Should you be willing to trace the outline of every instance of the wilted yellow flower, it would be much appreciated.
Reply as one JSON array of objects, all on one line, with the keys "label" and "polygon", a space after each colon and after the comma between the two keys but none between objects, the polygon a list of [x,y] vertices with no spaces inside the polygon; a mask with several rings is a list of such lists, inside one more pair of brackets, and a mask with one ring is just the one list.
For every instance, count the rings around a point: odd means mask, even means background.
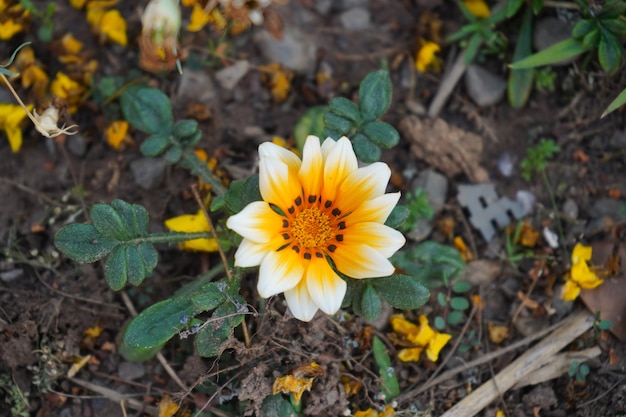
[{"label": "wilted yellow flower", "polygon": [[20,51],[15,60],[15,64],[11,67],[11,71],[19,74],[23,88],[32,88],[36,96],[40,98],[45,94],[49,83],[49,79],[45,71],[37,65],[33,48],[27,46]]},{"label": "wilted yellow flower", "polygon": [[77,110],[78,106],[83,100],[85,92],[85,87],[62,72],[58,72],[50,87],[50,92],[58,97],[66,100],[68,104],[68,112],[74,114]]},{"label": "wilted yellow flower", "polygon": [[406,362],[411,361],[419,361],[422,352],[426,350],[427,358],[434,363],[438,360],[439,353],[451,338],[451,335],[437,332],[429,326],[427,317],[423,315],[419,316],[420,326],[416,325],[408,321],[401,315],[393,315],[390,320],[391,325],[393,330],[405,340],[414,346],[407,348],[401,350],[398,355],[399,359]]},{"label": "wilted yellow flower", "polygon": [[127,46],[127,36],[126,31],[127,27],[126,22],[118,10],[110,10],[105,12],[100,23],[100,41],[109,40],[122,46]]},{"label": "wilted yellow flower", "polygon": [[86,0],[69,0],[70,6],[78,10],[81,10],[84,6],[86,2]]},{"label": "wilted yellow flower", "polygon": [[394,408],[390,406],[386,406],[384,410],[380,411],[370,408],[366,410],[360,411],[355,412],[354,417],[395,417],[395,412]]},{"label": "wilted yellow flower", "polygon": [[17,23],[12,20],[6,20],[0,24],[0,40],[7,40],[12,38],[16,34],[20,32],[24,29],[22,24]]},{"label": "wilted yellow flower", "polygon": [[485,19],[490,16],[490,11],[489,7],[484,0],[463,0],[463,3],[468,10],[477,18]]},{"label": "wilted yellow flower", "polygon": [[[195,214],[190,214],[178,216],[165,221],[165,226],[172,231],[177,232],[193,233],[194,232],[209,232],[211,229],[209,224],[202,211],[200,210]],[[214,252],[219,248],[216,240],[212,238],[208,239],[195,239],[179,243],[179,247],[183,250],[195,251]]]},{"label": "wilted yellow flower", "polygon": [[296,404],[300,403],[301,397],[305,391],[310,391],[313,381],[316,377],[324,374],[323,369],[316,363],[312,362],[310,363],[298,366],[292,369],[289,374],[275,379],[273,386],[273,394],[275,395],[280,392],[286,394],[292,394]]},{"label": "wilted yellow flower", "polygon": [[181,13],[179,4],[174,0],[153,0],[147,5],[142,18],[142,33],[139,41],[140,51],[140,66],[147,71],[160,72],[158,71],[171,70],[176,64],[180,49],[178,41],[178,35],[181,25]]},{"label": "wilted yellow flower", "polygon": [[270,88],[274,101],[281,102],[285,100],[289,93],[291,85],[290,82],[293,77],[293,73],[289,70],[283,69],[279,63],[273,63],[261,67],[262,75],[262,79]]},{"label": "wilted yellow flower", "polygon": [[11,4],[1,1],[0,4],[0,40],[8,40],[18,33],[24,31],[26,22],[30,12],[22,7],[21,4]]},{"label": "wilted yellow flower", "polygon": [[429,41],[423,41],[421,46],[418,51],[415,62],[415,66],[417,70],[422,73],[426,72],[428,69],[432,69],[437,72],[440,71],[441,65],[439,59],[436,55],[441,49],[437,43]]},{"label": "wilted yellow flower", "polygon": [[388,259],[405,243],[404,235],[383,224],[400,198],[400,193],[384,194],[392,172],[386,164],[378,162],[359,169],[350,140],[344,137],[336,141],[328,139],[320,146],[319,138],[309,135],[304,146],[302,160],[288,150],[269,142],[260,145],[259,186],[263,200],[251,203],[240,212],[228,219],[227,226],[244,238],[235,255],[235,265],[243,267],[260,266],[257,288],[260,296],[265,298],[284,292],[288,306],[295,317],[304,321],[310,321],[318,309],[332,315],[340,309],[348,285],[333,268],[354,279],[389,276],[396,270]]},{"label": "wilted yellow flower", "polygon": [[[12,151],[16,153],[20,150],[22,143],[22,133],[21,124],[23,120],[27,115],[26,111],[19,105],[0,103],[0,130],[4,131],[8,140]],[[34,106],[28,105],[29,111]]]},{"label": "wilted yellow flower", "polygon": [[72,33],[66,33],[61,39],[61,43],[66,54],[77,55],[81,52],[84,44],[74,37]]},{"label": "wilted yellow flower", "polygon": [[597,287],[603,283],[603,280],[596,275],[593,271],[589,269],[587,262],[591,260],[592,252],[592,247],[583,245],[579,243],[574,248],[571,255],[572,265],[569,276],[565,284],[563,294],[563,299],[567,301],[571,301],[576,299],[582,289],[592,289]]},{"label": "wilted yellow flower", "polygon": [[108,144],[113,148],[117,150],[121,150],[124,144],[128,140],[127,137],[129,129],[129,123],[124,120],[120,120],[114,121],[105,129],[105,137]]}]

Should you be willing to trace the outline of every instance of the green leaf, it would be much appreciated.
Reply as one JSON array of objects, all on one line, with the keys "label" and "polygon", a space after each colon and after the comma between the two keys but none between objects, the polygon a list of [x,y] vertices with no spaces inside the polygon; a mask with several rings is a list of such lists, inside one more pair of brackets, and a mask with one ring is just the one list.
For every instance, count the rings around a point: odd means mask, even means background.
[{"label": "green leaf", "polygon": [[371,284],[366,284],[365,288],[362,294],[361,302],[361,311],[364,318],[369,321],[372,321],[379,317],[382,307],[382,302],[379,296],[374,288]]},{"label": "green leaf", "polygon": [[446,325],[446,323],[442,316],[436,316],[433,323],[435,328],[439,331],[443,331],[445,329]]},{"label": "green leaf", "polygon": [[151,157],[155,157],[159,155],[165,151],[169,147],[171,143],[170,139],[170,135],[165,133],[158,133],[160,134],[151,135],[141,144],[140,149],[141,153],[145,156]]},{"label": "green leaf", "polygon": [[175,164],[179,162],[182,156],[183,152],[183,150],[181,146],[177,144],[173,144],[175,145],[170,146],[165,153],[164,158],[165,162],[170,165],[171,165]]},{"label": "green leaf", "polygon": [[521,69],[532,68],[556,63],[581,54],[587,51],[583,46],[581,41],[574,39],[567,39],[551,46],[511,65],[510,68],[515,69]]},{"label": "green leaf", "polygon": [[147,235],[148,231],[148,222],[149,220],[147,211],[143,206],[135,204],[130,204],[120,199],[116,199],[111,202],[111,207],[116,210],[122,222],[123,226],[129,237],[141,237]]},{"label": "green leaf", "polygon": [[372,340],[372,348],[375,360],[379,368],[379,374],[381,377],[382,382],[381,387],[381,391],[385,396],[385,401],[389,402],[390,401],[398,396],[400,392],[398,381],[395,375],[395,371],[391,365],[391,361],[386,349],[386,347],[380,339],[375,335]]},{"label": "green leaf", "polygon": [[461,294],[467,292],[471,289],[472,286],[469,282],[465,281],[458,281],[453,284],[452,289],[455,293]]},{"label": "green leaf", "polygon": [[324,114],[324,123],[327,128],[335,130],[339,132],[344,135],[349,133],[355,126],[354,122],[348,119],[343,117],[336,114],[331,111]]},{"label": "green leaf", "polygon": [[409,259],[414,263],[411,270],[411,274],[424,279],[447,281],[463,272],[465,268],[465,263],[458,252],[455,248],[430,241],[427,241],[417,246],[411,250]]},{"label": "green leaf", "polygon": [[623,105],[626,104],[626,89],[625,89],[621,91],[621,92],[609,105],[606,110],[605,110],[601,116],[601,118],[603,118]]},{"label": "green leaf", "polygon": [[130,246],[126,246],[126,270],[128,281],[131,285],[139,286],[151,271],[147,271],[146,263],[145,263],[143,255],[137,246],[128,245]]},{"label": "green leaf", "polygon": [[[244,318],[243,314],[236,314],[238,311],[237,306],[229,300],[218,306],[212,315],[212,320],[196,335],[195,344],[198,354],[203,357],[212,357],[220,355],[224,348],[224,344],[232,334],[234,327],[238,326]],[[238,296],[233,300],[243,304],[245,301]]]},{"label": "green leaf", "polygon": [[316,136],[323,140],[325,138],[324,125],[324,115],[328,110],[328,108],[323,106],[316,106],[307,110],[298,120],[294,128],[294,137],[297,148],[302,153],[306,138],[310,135]]},{"label": "green leaf", "polygon": [[375,162],[380,160],[381,155],[381,151],[379,147],[373,143],[365,136],[361,133],[357,133],[352,139],[353,145],[354,150],[357,157],[363,162],[370,163]]},{"label": "green leaf", "polygon": [[395,274],[388,277],[372,279],[372,283],[380,296],[391,305],[399,309],[413,309],[423,306],[428,300],[430,295],[429,291],[420,280],[414,277],[406,275]]},{"label": "green leaf", "polygon": [[343,97],[336,97],[330,100],[329,107],[329,111],[354,122],[354,124],[360,124],[361,120],[361,115],[358,106],[352,101]]},{"label": "green leaf", "polygon": [[387,70],[377,70],[368,74],[361,83],[359,89],[359,108],[362,120],[367,121],[375,120],[383,115],[390,106],[392,94],[392,84]]},{"label": "green leaf", "polygon": [[507,0],[505,4],[505,13],[507,18],[510,18],[514,16],[519,10],[523,3],[523,0]]},{"label": "green leaf", "polygon": [[477,54],[480,46],[483,40],[480,33],[474,33],[470,38],[465,49],[465,53],[464,64],[467,66],[473,61]]},{"label": "green leaf", "polygon": [[198,130],[198,121],[190,119],[184,119],[186,120],[181,120],[176,123],[173,128],[172,132],[175,137],[179,139],[182,139],[192,135]]},{"label": "green leaf", "polygon": [[469,308],[469,303],[467,299],[463,297],[452,297],[450,301],[450,307],[456,310],[460,310],[461,311],[465,310]]},{"label": "green leaf", "polygon": [[106,260],[104,267],[105,278],[109,287],[115,291],[119,291],[125,286],[128,279],[127,268],[127,247],[119,245],[115,248]]},{"label": "green leaf", "polygon": [[128,324],[126,324],[118,335],[117,337],[118,343],[118,352],[125,360],[133,362],[141,362],[146,361],[151,359],[162,349],[162,345],[149,348],[144,348],[132,347],[123,342],[126,333],[128,328]]},{"label": "green leaf", "polygon": [[447,323],[450,325],[455,326],[463,322],[464,318],[463,312],[455,310],[449,313],[447,319]]},{"label": "green leaf", "polygon": [[600,41],[600,31],[597,27],[584,36],[582,40],[582,46],[585,48],[590,50],[598,46]]},{"label": "green leaf", "polygon": [[440,306],[444,307],[447,305],[448,301],[446,296],[443,292],[439,292],[438,294],[437,292],[437,301]]},{"label": "green leaf", "polygon": [[544,0],[532,0],[532,3],[533,13],[536,15],[540,12],[543,7],[543,4]]},{"label": "green leaf", "polygon": [[617,37],[622,37],[626,35],[626,21],[621,19],[617,18],[615,19],[606,19],[601,21],[602,26],[607,30]]},{"label": "green leaf", "polygon": [[158,252],[151,243],[142,243],[138,246],[138,250],[143,260],[146,270],[146,276],[150,276],[152,272],[156,267],[158,263]]},{"label": "green leaf", "polygon": [[211,283],[204,285],[201,289],[199,294],[195,294],[190,298],[193,304],[203,311],[209,311],[216,308],[226,300],[226,295],[223,288],[227,284],[223,282],[211,282]]},{"label": "green leaf", "polygon": [[181,321],[182,316],[192,317],[201,312],[199,308],[191,302],[188,297],[173,297],[157,303],[147,308],[131,321],[122,341],[132,348],[136,348],[147,349],[160,346],[187,326]]},{"label": "green leaf", "polygon": [[406,206],[400,205],[395,206],[385,222],[385,225],[395,229],[399,228],[402,224],[406,221],[410,214],[410,210]]},{"label": "green leaf", "polygon": [[245,206],[254,201],[262,200],[259,187],[259,180],[258,173],[244,180],[236,180],[231,183],[230,187],[224,195],[224,200],[226,205],[233,214],[240,212]]},{"label": "green leaf", "polygon": [[618,40],[611,34],[607,31],[603,29],[601,36],[598,49],[598,57],[600,64],[605,71],[610,74],[615,72],[619,69],[622,59],[622,52]]},{"label": "green leaf", "polygon": [[[507,87],[509,105],[516,109],[522,108],[528,100],[533,85],[534,73],[534,69],[512,69],[509,75]],[[524,15],[513,59],[516,61],[523,59],[531,55],[532,51],[532,14],[530,9],[526,9]]]},{"label": "green leaf", "polygon": [[130,239],[131,236],[118,212],[110,205],[106,204],[95,204],[90,211],[90,215],[93,225],[102,236],[112,239],[124,241]]},{"label": "green leaf", "polygon": [[280,394],[276,394],[265,397],[262,403],[260,413],[260,417],[298,417],[301,415],[295,411],[291,403],[287,400]]},{"label": "green leaf", "polygon": [[597,29],[597,24],[595,20],[591,19],[580,19],[574,26],[571,33],[572,37],[576,39],[580,39],[587,35],[591,31],[594,29]]},{"label": "green leaf", "polygon": [[118,241],[102,236],[93,225],[81,224],[72,224],[62,227],[56,234],[54,240],[55,246],[66,256],[75,261],[82,263],[91,263],[106,257],[119,243]]},{"label": "green leaf", "polygon": [[603,320],[598,323],[597,328],[600,330],[609,330],[612,326],[612,321],[610,320]]},{"label": "green leaf", "polygon": [[156,88],[143,85],[134,85],[127,88],[122,94],[120,99],[121,109],[126,120],[135,128],[149,134],[155,134],[172,129],[173,119],[171,103],[168,97],[160,90]]},{"label": "green leaf", "polygon": [[202,138],[202,132],[201,130],[197,130],[190,135],[181,139],[181,145],[186,148],[194,147],[195,146],[199,143]]},{"label": "green leaf", "polygon": [[328,128],[329,127],[325,127],[324,130],[324,136],[326,136],[328,138],[332,138],[333,140],[337,140],[343,136],[345,134],[337,130]]},{"label": "green leaf", "polygon": [[379,121],[372,121],[367,123],[361,128],[361,132],[373,143],[382,148],[389,149],[399,144],[400,136],[397,130],[388,123]]}]

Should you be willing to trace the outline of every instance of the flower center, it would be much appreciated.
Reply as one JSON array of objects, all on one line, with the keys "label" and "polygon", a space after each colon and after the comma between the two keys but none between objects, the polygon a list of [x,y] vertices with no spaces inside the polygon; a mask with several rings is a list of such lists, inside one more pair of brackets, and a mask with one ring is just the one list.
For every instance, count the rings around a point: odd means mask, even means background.
[{"label": "flower center", "polygon": [[312,248],[325,246],[326,242],[333,237],[333,230],[331,226],[330,218],[323,212],[314,206],[303,210],[297,214],[292,224],[292,231],[293,235],[300,245],[305,248]]}]

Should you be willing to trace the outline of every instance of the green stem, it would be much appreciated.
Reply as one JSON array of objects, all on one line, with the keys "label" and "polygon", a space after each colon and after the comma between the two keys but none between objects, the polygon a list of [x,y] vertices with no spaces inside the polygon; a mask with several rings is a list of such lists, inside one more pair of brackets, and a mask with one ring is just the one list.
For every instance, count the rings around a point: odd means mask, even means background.
[{"label": "green stem", "polygon": [[301,400],[297,402],[296,402],[294,394],[290,394],[290,402],[294,410],[298,415],[302,415],[302,402]]},{"label": "green stem", "polygon": [[559,235],[560,244],[561,248],[564,248],[564,234],[560,218],[559,210],[558,210],[553,190],[545,169],[540,169],[541,175],[548,192],[555,217],[558,231]]},{"label": "green stem", "polygon": [[222,195],[226,192],[226,188],[221,183],[213,174],[205,162],[201,161],[191,149],[185,149],[180,161],[180,165],[190,170],[192,174],[200,176],[201,180],[206,183],[211,185],[213,190],[216,195]]},{"label": "green stem", "polygon": [[197,239],[212,239],[213,237],[212,232],[195,232],[191,233],[179,232],[170,232],[168,233],[156,233],[143,237],[136,238],[123,242],[124,244],[159,243],[177,243]]}]

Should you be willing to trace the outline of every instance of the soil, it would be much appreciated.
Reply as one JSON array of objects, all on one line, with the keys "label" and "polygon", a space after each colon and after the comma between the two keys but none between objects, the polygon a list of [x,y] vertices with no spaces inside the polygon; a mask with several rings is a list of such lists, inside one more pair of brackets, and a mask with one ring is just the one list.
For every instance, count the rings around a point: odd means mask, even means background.
[{"label": "soil", "polygon": [[[162,299],[220,261],[216,254],[182,253],[175,247],[160,247],[160,261],[153,276],[142,285],[114,293],[104,281],[102,264],[80,265],[64,258],[54,247],[53,238],[60,225],[85,220],[90,205],[118,198],[147,207],[151,230],[163,230],[164,219],[198,210],[189,189],[197,180],[183,169],[168,167],[162,185],[149,191],[137,186],[129,165],[142,157],[138,146],[146,136],[132,131],[133,142],[120,152],[107,145],[101,133],[107,117],[90,97],[71,119],[81,127],[79,136],[44,139],[31,127],[24,127],[24,146],[16,155],[0,135],[0,393],[0,415],[79,416],[157,415],[156,406],[167,395],[182,406],[176,415],[258,415],[261,402],[271,394],[274,379],[294,367],[315,361],[325,370],[303,397],[303,415],[334,416],[382,406],[380,378],[371,352],[371,339],[374,334],[384,339],[403,393],[423,385],[441,365],[440,373],[506,347],[586,307],[579,301],[564,307],[554,296],[569,268],[569,252],[577,241],[622,243],[624,215],[619,208],[626,190],[624,147],[626,123],[623,110],[599,119],[605,107],[626,85],[624,72],[608,78],[592,62],[583,68],[578,63],[558,68],[555,93],[533,92],[527,107],[514,111],[504,100],[483,109],[475,105],[460,82],[439,117],[451,127],[477,136],[482,145],[476,161],[500,195],[514,198],[518,190],[530,190],[536,197],[535,210],[524,218],[534,230],[557,229],[547,186],[538,175],[529,182],[521,178],[520,162],[540,138],[552,138],[562,148],[546,168],[560,211],[571,200],[579,212],[564,218],[564,250],[553,249],[540,237],[532,252],[552,260],[541,267],[528,255],[513,268],[506,257],[506,232],[501,229],[490,243],[468,224],[467,216],[456,199],[457,187],[477,179],[463,170],[450,174],[445,204],[433,221],[435,229],[427,238],[451,245],[453,236],[462,236],[478,259],[497,266],[498,273],[474,285],[468,296],[479,295],[486,304],[468,323],[446,329],[454,338],[439,358],[444,358],[458,339],[473,334],[476,342],[467,352],[456,352],[448,361],[407,363],[395,359],[400,347],[392,342],[388,307],[382,319],[371,324],[347,311],[334,318],[319,313],[310,324],[286,317],[282,295],[263,304],[256,293],[253,271],[244,280],[241,295],[261,313],[246,320],[251,342],[247,347],[240,329],[234,333],[237,341],[218,358],[199,358],[190,340],[173,339],[162,351],[164,362],[155,359],[139,364],[126,362],[117,351],[116,338],[131,316],[130,304],[139,311]],[[199,146],[215,158],[226,180],[240,179],[256,171],[256,147],[276,134],[293,143],[292,130],[299,117],[311,106],[324,105],[335,95],[356,99],[359,82],[386,59],[393,85],[393,104],[383,119],[398,128],[409,115],[425,120],[424,112],[415,111],[416,103],[426,108],[442,82],[443,74],[414,72],[417,38],[426,34],[419,17],[432,12],[442,20],[444,36],[463,24],[462,16],[449,1],[340,1],[325,9],[309,0],[296,0],[272,6],[286,28],[298,27],[317,49],[312,69],[294,71],[288,99],[275,103],[257,67],[269,64],[254,38],[260,27],[227,38],[228,59],[213,59],[206,41],[218,42],[219,34],[207,28],[196,34],[183,30],[181,44],[189,59],[183,70],[201,74],[201,80],[186,85],[175,71],[157,76],[145,72],[137,73],[172,97],[176,119],[186,117],[194,100],[209,114],[199,122],[205,136]],[[566,373],[546,382],[505,392],[479,415],[494,416],[499,408],[508,416],[615,416],[626,412],[626,345],[609,332],[596,330],[576,339],[566,350],[575,352],[598,344],[603,352],[588,363],[591,370],[582,383]],[[59,0],[53,20],[55,41],[69,31],[85,44],[85,51],[99,62],[95,78],[116,75],[128,77],[137,67],[141,6],[121,1],[119,7],[128,22],[129,47],[98,43],[85,21],[85,15]],[[474,366],[396,405],[396,416],[440,415],[508,365],[529,346],[523,346],[482,365]],[[432,166],[441,170],[431,159],[419,159],[404,134],[399,146],[382,154],[394,173],[390,189],[410,192],[415,174]],[[0,45],[0,56],[7,58],[22,41],[33,41],[37,56],[51,77],[64,66],[57,60],[55,43],[38,43],[35,31],[41,21],[33,17],[29,31]],[[237,59],[246,59],[254,66],[231,91],[215,81],[215,73]],[[372,25],[366,30],[347,30],[339,15],[351,7],[369,11]],[[418,311],[404,312],[414,322],[420,314],[442,314],[434,293],[431,301]],[[496,344],[489,336],[488,322],[508,327],[508,337]],[[503,75],[509,58],[486,57],[485,65]],[[504,176],[497,166],[505,153],[515,163],[512,175]],[[66,377],[70,366],[88,354],[92,357],[74,378]],[[443,47],[444,68],[453,63],[455,47]],[[26,401],[23,415],[10,410],[20,398]],[[184,391],[171,375],[169,368],[193,391]],[[326,81],[315,77],[326,67],[332,69]],[[0,90],[2,102],[13,102],[9,95]],[[18,89],[32,103],[29,90]],[[550,16],[556,12],[547,7],[542,13]],[[536,275],[543,266],[549,273]],[[521,306],[524,296],[532,301]]]}]

